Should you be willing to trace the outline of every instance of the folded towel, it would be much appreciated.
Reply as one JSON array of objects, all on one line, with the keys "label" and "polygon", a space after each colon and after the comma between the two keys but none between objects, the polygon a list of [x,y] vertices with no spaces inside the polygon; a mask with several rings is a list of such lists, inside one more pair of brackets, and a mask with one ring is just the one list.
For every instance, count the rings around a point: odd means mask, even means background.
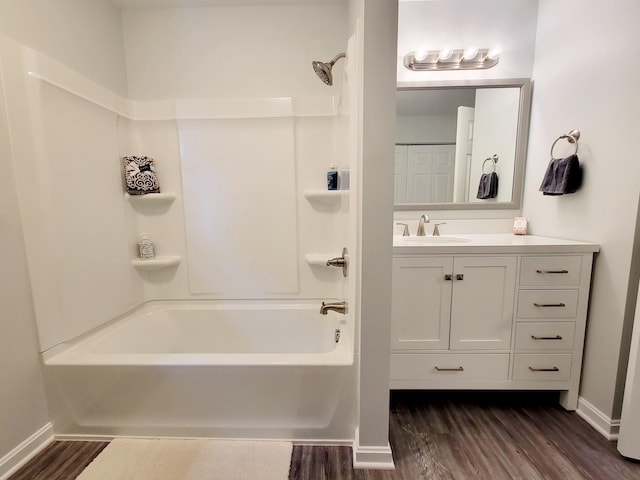
[{"label": "folded towel", "polygon": [[496,172],[490,172],[492,173],[485,174],[483,173],[480,179],[477,195],[477,199],[488,199],[497,197],[498,185],[498,177]]},{"label": "folded towel", "polygon": [[549,164],[539,190],[545,195],[560,195],[574,193],[580,186],[582,179],[582,172],[577,155],[574,154],[568,157],[560,159],[552,159]]},{"label": "folded towel", "polygon": [[149,193],[159,193],[160,189],[155,171],[154,162],[151,157],[144,156],[140,157],[136,156],[127,156],[122,158],[124,167],[124,178],[127,192],[131,195],[141,195]]}]

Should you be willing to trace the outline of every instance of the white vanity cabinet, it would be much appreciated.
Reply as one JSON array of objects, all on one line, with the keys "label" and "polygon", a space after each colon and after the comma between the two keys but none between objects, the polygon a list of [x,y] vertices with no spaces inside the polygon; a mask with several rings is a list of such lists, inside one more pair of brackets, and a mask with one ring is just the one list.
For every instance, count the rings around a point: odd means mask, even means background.
[{"label": "white vanity cabinet", "polygon": [[531,236],[517,238],[510,235],[493,236],[459,236],[467,242],[420,245],[401,239],[394,242],[391,336],[391,374],[390,385],[392,389],[499,389],[556,390],[561,392],[560,403],[570,411],[577,406],[593,253],[599,249],[597,245]]},{"label": "white vanity cabinet", "polygon": [[418,349],[485,350],[506,349],[510,347],[516,274],[516,257],[486,256],[414,256],[403,258],[395,258],[393,262],[393,317],[391,338],[393,350],[414,350]]}]

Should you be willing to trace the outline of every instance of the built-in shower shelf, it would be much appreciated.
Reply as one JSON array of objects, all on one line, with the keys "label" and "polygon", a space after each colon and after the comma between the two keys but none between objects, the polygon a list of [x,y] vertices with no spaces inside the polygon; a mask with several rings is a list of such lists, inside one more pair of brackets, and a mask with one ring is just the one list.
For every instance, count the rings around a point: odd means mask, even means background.
[{"label": "built-in shower shelf", "polygon": [[342,197],[346,195],[348,191],[344,190],[333,190],[311,189],[305,189],[304,192],[304,196],[307,200],[312,201],[330,204],[337,204]]},{"label": "built-in shower shelf", "polygon": [[154,270],[171,267],[177,265],[181,262],[181,257],[176,255],[172,256],[157,256],[153,258],[149,259],[136,259],[132,260],[132,264],[136,269],[143,270]]},{"label": "built-in shower shelf", "polygon": [[167,192],[165,193],[150,193],[142,195],[132,195],[126,194],[126,198],[134,205],[168,205],[174,202],[177,196],[175,192]]},{"label": "built-in shower shelf", "polygon": [[326,261],[337,256],[335,254],[327,253],[314,253],[312,254],[306,254],[305,259],[306,263],[310,265],[321,266],[326,266]]}]

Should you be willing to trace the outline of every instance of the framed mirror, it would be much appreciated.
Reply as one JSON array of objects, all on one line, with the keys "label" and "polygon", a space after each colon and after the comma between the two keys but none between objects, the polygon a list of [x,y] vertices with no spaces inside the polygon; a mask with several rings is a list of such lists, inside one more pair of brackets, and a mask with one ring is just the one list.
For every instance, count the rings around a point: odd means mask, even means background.
[{"label": "framed mirror", "polygon": [[397,90],[397,108],[394,201],[394,210],[417,210],[518,209],[521,205],[531,99],[531,81],[525,78],[516,79],[434,82],[399,82]]}]

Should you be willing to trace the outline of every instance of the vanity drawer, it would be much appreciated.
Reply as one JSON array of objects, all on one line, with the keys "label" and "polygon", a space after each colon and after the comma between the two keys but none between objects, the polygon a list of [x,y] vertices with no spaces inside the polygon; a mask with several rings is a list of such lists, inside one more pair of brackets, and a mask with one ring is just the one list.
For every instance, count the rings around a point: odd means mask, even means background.
[{"label": "vanity drawer", "polygon": [[575,327],[575,322],[519,322],[516,327],[516,336],[515,347],[516,351],[547,351],[572,350],[574,341]]},{"label": "vanity drawer", "polygon": [[519,290],[517,304],[517,319],[530,319],[534,318],[543,319],[561,319],[563,318],[572,319],[576,317],[577,311],[579,290]]},{"label": "vanity drawer", "polygon": [[568,381],[570,378],[572,358],[572,354],[515,354],[512,379],[515,381]]},{"label": "vanity drawer", "polygon": [[519,285],[524,286],[575,286],[579,285],[581,272],[582,260],[582,256],[578,255],[565,255],[561,256],[525,256],[521,257],[520,270]]},{"label": "vanity drawer", "polygon": [[509,359],[509,354],[391,354],[390,369],[391,380],[432,380],[440,382],[477,381],[499,381],[508,379]]}]

